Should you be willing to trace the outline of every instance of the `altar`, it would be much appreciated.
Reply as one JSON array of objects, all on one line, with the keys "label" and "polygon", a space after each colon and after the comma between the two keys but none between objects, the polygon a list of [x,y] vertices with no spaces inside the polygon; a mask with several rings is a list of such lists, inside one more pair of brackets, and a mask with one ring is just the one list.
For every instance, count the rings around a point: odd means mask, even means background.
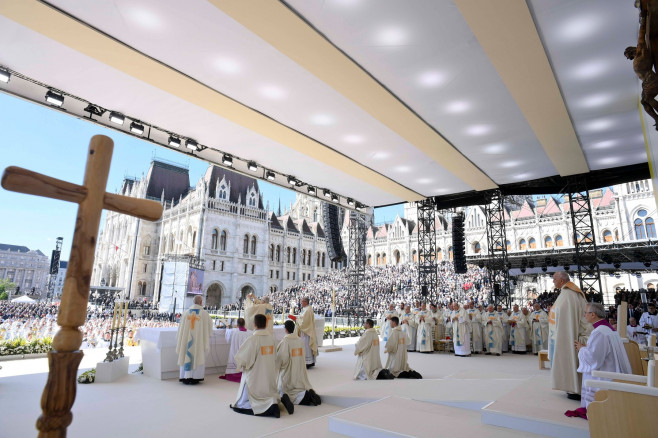
[{"label": "altar", "polygon": [[[142,327],[136,332],[135,339],[140,341],[144,374],[161,380],[178,379],[180,369],[177,363],[178,357],[176,350],[177,327],[159,328]],[[226,339],[226,329],[213,329],[210,338],[210,348],[206,354],[205,375],[217,374],[221,375],[225,374],[229,351],[229,344]],[[323,317],[315,315],[315,323],[318,346],[322,346],[325,321]],[[273,326],[275,342],[279,343],[285,335],[285,331],[283,325]]]}]

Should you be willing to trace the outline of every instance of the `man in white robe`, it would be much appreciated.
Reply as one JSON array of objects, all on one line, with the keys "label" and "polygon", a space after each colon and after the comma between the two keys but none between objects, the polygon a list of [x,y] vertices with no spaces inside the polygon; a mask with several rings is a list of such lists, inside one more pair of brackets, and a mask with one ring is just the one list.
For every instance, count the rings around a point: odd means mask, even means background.
[{"label": "man in white robe", "polygon": [[[379,338],[374,327],[374,321],[368,318],[364,325],[365,329],[364,333],[356,343],[354,355],[357,356],[357,360],[353,376],[353,380],[382,380],[395,378],[385,369],[383,369],[380,356],[380,345]],[[386,324],[390,323],[389,319]]]},{"label": "man in white robe", "polygon": [[401,329],[407,337],[408,339],[406,346],[407,351],[411,352],[415,351],[416,343],[416,331],[417,327],[414,315],[411,310],[409,306],[405,306],[405,310],[403,314],[399,317],[401,324]]},{"label": "man in white robe", "polygon": [[453,305],[453,310],[451,314],[451,318],[454,336],[453,341],[455,356],[464,357],[468,357],[471,355],[470,336],[470,320],[465,309],[459,305],[456,301]]},{"label": "man in white robe", "polygon": [[180,374],[179,381],[185,384],[197,384],[205,379],[205,357],[210,345],[210,336],[212,332],[212,321],[207,311],[202,308],[202,296],[196,295],[194,298],[194,303],[182,316],[179,325],[177,335],[177,344],[176,351],[178,355],[178,364],[180,367]]},{"label": "man in white robe", "polygon": [[473,353],[479,354],[483,352],[483,336],[481,314],[479,310],[475,308],[473,302],[469,302],[467,313],[469,317],[471,328],[471,337],[472,341]]},{"label": "man in white robe", "polygon": [[438,340],[445,338],[445,322],[442,309],[438,308],[435,304],[430,304],[430,311],[431,315],[434,325],[434,332],[433,336],[434,346],[434,350],[438,349]]},{"label": "man in white robe", "polygon": [[510,326],[510,347],[514,354],[526,354],[526,334],[527,320],[524,314],[519,310],[519,306],[515,304],[513,307],[513,311],[509,317],[508,322]]},{"label": "man in white robe", "polygon": [[495,354],[500,357],[502,350],[503,328],[499,313],[494,310],[494,306],[490,304],[486,312],[482,315],[482,319],[484,327],[484,342],[487,350],[486,354],[488,355]]},{"label": "man in white robe", "polygon": [[562,270],[554,274],[554,286],[560,290],[559,295],[551,308],[549,315],[549,329],[548,352],[551,363],[551,385],[553,389],[565,391],[570,399],[580,400],[581,384],[581,377],[578,373],[578,355],[573,345],[574,341],[585,342],[592,328],[584,317],[585,308],[587,304],[584,294],[570,279],[569,275]]},{"label": "man in white robe", "polygon": [[397,316],[397,312],[393,303],[390,303],[389,309],[382,314],[379,325],[380,325],[380,336],[385,343],[388,339],[388,335],[390,331],[390,326],[389,321],[392,316]]},{"label": "man in white robe", "polygon": [[237,328],[231,329],[226,329],[225,334],[226,340],[229,345],[229,354],[225,374],[224,376],[220,376],[220,379],[224,379],[230,381],[238,383],[240,382],[242,373],[238,371],[235,361],[235,355],[246,340],[254,332],[246,330],[246,321],[242,318],[238,318],[237,323]]},{"label": "man in white robe", "polygon": [[385,346],[385,351],[388,355],[386,367],[392,375],[398,378],[422,378],[419,373],[412,370],[409,366],[407,360],[407,354],[406,345],[408,342],[408,338],[399,325],[399,318],[393,317],[390,322],[392,329],[388,340]]},{"label": "man in white robe", "polygon": [[278,388],[282,403],[290,415],[294,413],[294,404],[312,406],[316,406],[321,404],[321,398],[313,389],[308,379],[303,352],[303,344],[300,338],[295,332],[295,325],[293,321],[288,320],[283,324],[286,334],[282,340],[277,346],[276,351],[276,363],[278,372]]},{"label": "man in white robe", "polygon": [[502,326],[502,352],[504,353],[509,351],[509,336],[510,328],[508,322],[508,317],[507,312],[504,311],[502,305],[497,305],[497,313],[500,319]]},{"label": "man in white robe", "polygon": [[423,303],[419,311],[416,316],[417,331],[416,350],[423,353],[431,353],[434,351],[433,336],[434,329],[433,324],[433,320],[430,312],[427,308],[426,303]]},{"label": "man in white robe", "polygon": [[640,319],[639,325],[647,332],[647,339],[652,334],[656,334],[658,339],[658,312],[654,303],[649,303],[648,307],[648,311],[643,313]]},{"label": "man in white robe", "polygon": [[304,348],[306,367],[309,368],[315,366],[315,362],[318,355],[317,337],[315,329],[315,325],[313,309],[309,304],[309,297],[305,297],[301,299],[302,309],[301,319],[299,323],[300,336],[304,344]]},{"label": "man in white robe", "polygon": [[273,311],[273,307],[269,302],[269,297],[266,297],[261,300],[255,297],[253,293],[248,295],[244,305],[245,309],[245,316],[246,326],[248,330],[253,331],[255,328],[253,324],[254,319],[253,319],[256,314],[261,314],[266,316],[267,322],[267,330],[273,335],[273,319],[274,315]]},{"label": "man in white robe", "polygon": [[536,355],[542,350],[547,348],[548,330],[548,314],[541,307],[539,303],[534,303],[534,310],[530,316],[531,317],[532,351]]},{"label": "man in white robe", "polygon": [[645,329],[638,325],[636,319],[633,317],[631,317],[627,326],[627,338],[636,342],[640,345],[646,344],[646,334]]},{"label": "man in white robe", "polygon": [[[630,363],[622,340],[619,335],[607,321],[604,306],[598,303],[588,303],[585,315],[586,320],[595,327],[589,337],[586,344],[577,341],[573,343],[578,353],[579,363],[578,372],[583,373],[583,381],[590,380],[611,380],[593,377],[592,372],[596,370],[628,374],[632,374]],[[598,388],[583,386],[582,391],[581,407],[586,408],[594,400],[594,396]]]},{"label": "man in white robe", "polygon": [[266,328],[267,322],[265,315],[257,314],[254,317],[254,325],[256,329],[252,336],[245,341],[235,356],[235,361],[238,369],[242,369],[242,376],[236,402],[230,406],[235,412],[249,415],[272,416],[279,418],[280,414],[278,403],[280,399],[277,388],[277,382],[274,337]]}]

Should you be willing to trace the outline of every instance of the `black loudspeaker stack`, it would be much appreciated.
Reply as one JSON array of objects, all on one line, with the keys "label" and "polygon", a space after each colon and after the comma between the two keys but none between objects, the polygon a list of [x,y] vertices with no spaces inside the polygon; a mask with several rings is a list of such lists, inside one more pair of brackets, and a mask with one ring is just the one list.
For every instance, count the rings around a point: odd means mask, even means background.
[{"label": "black loudspeaker stack", "polygon": [[429,293],[427,285],[423,285],[421,289],[421,295],[424,296],[428,296]]},{"label": "black loudspeaker stack", "polygon": [[501,284],[499,283],[495,283],[494,282],[493,287],[494,296],[498,297],[501,296]]},{"label": "black loudspeaker stack", "polygon": [[339,213],[337,205],[322,203],[323,219],[326,242],[327,253],[330,260],[334,262],[338,262],[346,259],[346,255],[344,249],[340,233]]},{"label": "black loudspeaker stack", "polygon": [[464,221],[464,217],[463,214],[456,214],[452,220],[452,231],[453,253],[454,271],[458,274],[463,274],[467,272],[465,253]]}]

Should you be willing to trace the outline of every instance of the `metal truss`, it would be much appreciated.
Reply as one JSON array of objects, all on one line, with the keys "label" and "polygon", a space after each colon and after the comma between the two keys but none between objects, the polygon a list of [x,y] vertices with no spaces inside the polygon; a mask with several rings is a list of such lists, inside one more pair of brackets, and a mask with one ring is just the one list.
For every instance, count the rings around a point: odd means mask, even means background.
[{"label": "metal truss", "polygon": [[[573,239],[575,250],[575,263],[577,267],[581,290],[586,293],[593,293],[602,294],[599,263],[598,258],[596,240],[596,235],[593,224],[592,214],[589,193],[586,189],[580,191],[579,189],[586,187],[583,180],[580,185],[575,187],[578,191],[570,192],[569,197],[570,210],[573,230]],[[601,303],[603,298],[601,294]]]},{"label": "metal truss", "polygon": [[489,257],[487,265],[491,289],[490,298],[489,302],[497,306],[499,304],[509,308],[511,301],[509,273],[504,211],[504,198],[500,191],[496,190],[492,195],[489,204],[485,206],[485,211],[487,226],[487,231],[488,253]]},{"label": "metal truss", "polygon": [[357,314],[357,319],[360,313],[358,309],[361,307],[359,295],[359,289],[361,281],[365,274],[366,256],[366,238],[367,224],[365,215],[354,211],[350,211],[349,224],[348,228],[349,236],[349,248],[347,273],[348,281],[348,294],[350,302],[350,306]]},{"label": "metal truss", "polygon": [[418,267],[420,292],[426,291],[427,297],[434,301],[437,299],[438,278],[437,269],[436,232],[436,205],[433,198],[428,198],[417,203],[418,233]]}]

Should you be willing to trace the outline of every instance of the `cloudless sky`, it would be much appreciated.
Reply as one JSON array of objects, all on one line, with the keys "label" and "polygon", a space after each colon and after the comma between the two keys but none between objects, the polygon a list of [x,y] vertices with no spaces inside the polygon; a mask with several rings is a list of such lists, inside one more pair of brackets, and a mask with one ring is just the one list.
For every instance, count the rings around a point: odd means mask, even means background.
[{"label": "cloudless sky", "polygon": [[[164,159],[189,167],[190,183],[193,187],[208,167],[208,162],[79,119],[0,92],[0,169],[10,166],[17,166],[77,184],[82,184],[89,140],[93,135],[102,134],[112,138],[115,144],[107,188],[108,192],[117,192],[125,176],[142,178],[148,170],[153,157]],[[78,205],[72,203],[0,190],[0,243],[25,246],[33,250],[38,249],[50,257],[57,237],[64,237],[61,260],[68,260]],[[269,200],[271,210],[276,212],[280,198],[283,211],[295,200],[295,192],[259,180],[265,206]],[[403,205],[375,209],[375,219],[377,223],[392,221],[397,214],[403,216]]]}]

